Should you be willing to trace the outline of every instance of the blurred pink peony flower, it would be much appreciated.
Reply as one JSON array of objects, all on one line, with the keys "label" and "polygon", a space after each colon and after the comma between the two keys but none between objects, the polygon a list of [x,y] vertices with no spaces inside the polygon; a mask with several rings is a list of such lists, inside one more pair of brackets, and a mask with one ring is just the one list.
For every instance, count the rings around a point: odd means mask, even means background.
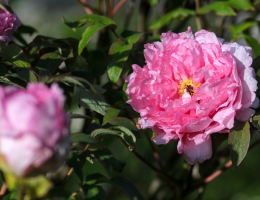
[{"label": "blurred pink peony flower", "polygon": [[[4,45],[7,42],[12,40],[13,38],[13,32],[18,29],[19,26],[21,26],[21,22],[20,21],[16,14],[8,7],[4,9],[0,7],[0,45]],[[8,6],[8,4],[7,0],[2,0],[4,3],[5,4]]]},{"label": "blurred pink peony flower", "polygon": [[53,84],[50,89],[40,83],[30,83],[27,88],[27,90],[10,86],[4,87],[0,87],[0,153],[2,160],[13,173],[17,176],[32,176],[47,172],[51,170],[55,170],[60,167],[67,157],[70,148],[69,129],[69,119],[63,110],[64,97],[61,90],[57,84]]},{"label": "blurred pink peony flower", "polygon": [[176,34],[170,31],[162,34],[161,41],[145,45],[144,55],[146,60],[146,65],[142,68],[137,65],[133,65],[133,73],[128,76],[125,82],[129,82],[126,92],[130,97],[129,103],[136,111],[140,113],[139,123],[141,129],[150,128],[158,135],[152,139],[157,144],[167,144],[171,139],[178,140],[178,144],[177,148],[179,153],[183,153],[185,159],[189,164],[200,163],[212,156],[212,147],[210,134],[218,132],[229,132],[233,127],[235,118],[241,121],[247,121],[256,112],[251,108],[257,108],[259,105],[259,100],[256,96],[257,85],[254,69],[250,67],[252,63],[252,51],[250,47],[241,46],[236,43],[226,43],[222,44],[223,39],[217,38],[214,33],[203,30],[196,32],[194,36],[189,26],[187,31],[182,33]]}]

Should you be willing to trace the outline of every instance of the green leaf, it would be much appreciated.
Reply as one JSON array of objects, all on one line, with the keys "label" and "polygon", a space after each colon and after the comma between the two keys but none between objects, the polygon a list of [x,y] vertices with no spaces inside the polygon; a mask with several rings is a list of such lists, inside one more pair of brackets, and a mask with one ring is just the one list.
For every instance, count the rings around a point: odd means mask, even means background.
[{"label": "green leaf", "polygon": [[125,82],[122,89],[123,91],[123,99],[125,102],[129,100],[130,99],[129,95],[125,92],[127,90],[128,82]]},{"label": "green leaf", "polygon": [[96,144],[98,143],[94,138],[89,135],[82,133],[75,133],[71,135],[72,144],[73,143],[81,142],[91,144]]},{"label": "green leaf", "polygon": [[69,77],[70,73],[64,73],[66,74],[61,74],[54,76],[51,77],[47,80],[45,81],[48,83],[54,82],[55,81],[60,82],[64,82],[72,84],[75,84],[82,87],[82,88],[86,88],[85,87],[81,82],[86,83],[94,93],[98,93],[97,92],[93,85],[85,79],[78,77],[74,76],[70,76]]},{"label": "green leaf", "polygon": [[136,136],[128,129],[122,126],[113,126],[113,128],[112,126],[113,130],[118,130],[124,132],[122,133],[126,133],[122,136],[124,137],[121,137],[128,145],[132,150],[135,146],[136,140]]},{"label": "green leaf", "polygon": [[160,0],[149,0],[150,5],[152,6],[156,5],[159,1]]},{"label": "green leaf", "polygon": [[88,185],[84,185],[83,188],[83,190],[85,195],[85,199],[90,200],[105,200],[107,199],[106,194],[102,187],[97,185],[93,186]]},{"label": "green leaf", "polygon": [[54,52],[50,52],[52,53],[47,53],[41,56],[39,60],[36,65],[37,68],[48,70],[52,74],[56,71],[64,60],[64,59],[61,54]]},{"label": "green leaf", "polygon": [[260,132],[260,114],[255,115],[252,119],[252,122],[253,126],[259,130]]},{"label": "green leaf", "polygon": [[176,9],[171,11],[167,13],[161,18],[149,27],[151,30],[158,29],[162,27],[171,20],[174,19],[178,19],[182,20],[189,16],[191,16],[195,15],[195,11],[188,9],[182,8],[178,8]]},{"label": "green leaf", "polygon": [[125,31],[122,33],[122,37],[123,37],[127,40],[128,44],[123,41],[117,41],[113,43],[110,47],[109,52],[110,59],[108,71],[108,75],[111,81],[116,84],[117,83],[119,79],[124,66],[128,58],[130,51],[132,48],[134,43],[136,43],[143,34],[143,33],[136,32],[132,31]]},{"label": "green leaf", "polygon": [[130,148],[131,149],[133,149],[135,145],[136,139],[135,135],[128,129],[124,127],[120,126],[114,126],[116,127],[111,127],[115,129],[114,130],[101,128],[99,129],[97,129],[91,132],[91,136],[94,137],[100,136],[103,135],[112,135],[117,136],[123,139],[125,142]]},{"label": "green leaf", "polygon": [[0,82],[3,83],[7,85],[12,85],[20,88],[24,88],[23,87],[11,81],[7,78],[3,76],[0,76]]},{"label": "green leaf", "polygon": [[211,136],[212,146],[212,160],[216,154],[219,147],[222,143],[224,141],[228,139],[228,134],[226,133],[216,133],[209,135]]},{"label": "green leaf", "polygon": [[240,36],[241,38],[241,33],[246,30],[250,27],[256,23],[256,21],[249,21],[245,22],[239,25],[232,25],[231,23],[230,27],[230,31],[233,39],[235,39],[235,40],[239,38]]},{"label": "green leaf", "polygon": [[95,93],[91,91],[87,91],[86,89],[80,87],[79,90],[80,97],[79,104],[84,107],[95,111],[103,115],[105,115],[108,110],[110,107],[110,106],[106,101],[103,95],[99,94],[100,93]]},{"label": "green leaf", "polygon": [[113,125],[122,126],[128,128],[130,130],[134,131],[138,131],[138,130],[134,122],[131,120],[127,118],[121,117],[117,117],[113,118],[107,122]]},{"label": "green leaf", "polygon": [[199,11],[198,9],[198,14],[203,14],[207,13],[211,11],[215,11],[217,15],[224,16],[229,16],[227,15],[235,16],[236,14],[233,9],[232,9],[227,1],[217,1],[219,2],[215,2],[202,7],[200,7]]},{"label": "green leaf", "polygon": [[52,186],[52,183],[44,176],[36,176],[38,177],[29,178],[24,180],[24,182],[29,189],[29,193],[35,194],[35,196],[40,197],[42,197],[47,194],[47,193]]},{"label": "green leaf", "polygon": [[45,83],[46,81],[50,79],[51,75],[49,71],[48,70],[40,69],[39,70],[39,81]]},{"label": "green leaf", "polygon": [[250,141],[250,127],[249,122],[240,122],[236,120],[235,123],[234,127],[229,135],[228,141],[230,149],[233,168],[236,168],[242,161],[246,155],[249,147]]},{"label": "green leaf", "polygon": [[129,53],[132,48],[133,44],[127,44],[123,41],[115,41],[110,47],[109,51],[110,61],[108,70],[108,74],[109,78],[112,82],[116,84],[118,81],[125,63],[128,58]]},{"label": "green leaf", "polygon": [[117,117],[118,113],[119,114],[120,111],[121,110],[113,107],[111,107],[104,116],[102,125],[106,124],[109,120],[115,117]]},{"label": "green leaf", "polygon": [[80,114],[70,114],[70,118],[73,119],[82,118],[89,119],[93,119],[89,116]]},{"label": "green leaf", "polygon": [[65,24],[72,28],[76,28],[82,26],[87,23],[91,23],[92,25],[86,28],[79,43],[78,50],[78,54],[80,55],[92,36],[97,32],[106,27],[111,28],[109,29],[115,30],[117,26],[116,26],[115,22],[108,18],[104,16],[92,14],[84,16],[82,19],[81,19],[75,22],[70,22],[63,17],[64,18],[62,18]]},{"label": "green leaf", "polygon": [[140,32],[130,31],[131,30],[126,30],[120,35],[124,38],[125,38],[128,43],[133,43],[133,44],[137,42],[144,33]]},{"label": "green leaf", "polygon": [[141,194],[134,185],[134,184],[127,180],[121,177],[115,177],[111,179],[109,179],[106,177],[100,174],[92,174],[86,177],[86,182],[88,185],[92,185],[102,183],[109,183],[120,189],[130,200],[144,200],[143,196]]},{"label": "green leaf", "polygon": [[90,154],[90,155],[98,160],[104,167],[108,172],[109,173],[111,172],[110,167],[114,168],[112,169],[118,172],[122,172],[123,169],[125,165],[125,162],[120,161],[115,158],[109,149],[103,148],[104,149],[99,149],[95,151],[91,151]]},{"label": "green leaf", "polygon": [[38,31],[34,28],[33,27],[22,24],[22,25],[15,31],[20,33],[23,34],[27,34],[31,35],[37,32]]},{"label": "green leaf", "polygon": [[0,56],[2,57],[13,64],[18,67],[25,68],[30,68],[31,66],[31,65],[27,56],[19,46],[15,44],[10,44],[12,45],[5,45],[0,47]]},{"label": "green leaf", "polygon": [[257,72],[260,68],[260,56],[257,56],[257,57],[253,59],[253,63],[252,63],[251,67],[254,68],[255,72],[257,73]]},{"label": "green leaf", "polygon": [[22,70],[18,72],[17,73],[18,77],[26,81],[27,82],[37,82],[37,78],[35,74],[32,70]]},{"label": "green leaf", "polygon": [[254,10],[254,8],[251,4],[249,0],[230,0],[228,1],[229,5],[230,5],[235,8],[237,9],[248,10]]},{"label": "green leaf", "polygon": [[115,177],[111,179],[111,182],[120,189],[121,189],[124,194],[131,200],[144,200],[144,197],[142,195],[131,182],[121,177]]},{"label": "green leaf", "polygon": [[247,35],[243,35],[249,45],[250,46],[252,47],[254,56],[259,56],[260,54],[260,45],[258,41],[252,37]]}]

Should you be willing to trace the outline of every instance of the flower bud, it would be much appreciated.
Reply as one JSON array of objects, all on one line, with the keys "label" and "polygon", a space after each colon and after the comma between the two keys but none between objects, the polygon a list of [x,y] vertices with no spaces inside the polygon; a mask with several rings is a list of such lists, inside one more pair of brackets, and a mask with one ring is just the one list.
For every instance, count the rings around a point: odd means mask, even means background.
[{"label": "flower bud", "polygon": [[19,26],[21,26],[21,23],[19,19],[15,13],[8,7],[8,2],[5,0],[4,1],[5,3],[0,5],[0,45],[4,45],[7,42],[12,40],[13,38],[13,32],[18,29]]},{"label": "flower bud", "polygon": [[70,148],[69,129],[69,119],[63,110],[64,97],[61,90],[57,84],[53,84],[50,89],[40,83],[30,83],[26,90],[10,86],[4,87],[0,87],[0,146],[1,166],[6,168],[18,177],[33,176],[58,169],[66,159]]}]

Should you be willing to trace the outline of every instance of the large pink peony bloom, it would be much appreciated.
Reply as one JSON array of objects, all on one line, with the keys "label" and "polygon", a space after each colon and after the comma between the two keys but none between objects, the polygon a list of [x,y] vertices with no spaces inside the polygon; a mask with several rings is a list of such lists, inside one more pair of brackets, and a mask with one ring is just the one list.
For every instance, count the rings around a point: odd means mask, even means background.
[{"label": "large pink peony bloom", "polygon": [[[0,45],[2,45],[9,41],[11,41],[13,38],[13,32],[18,29],[19,26],[21,26],[21,23],[19,19],[16,14],[12,10],[8,10],[11,8],[8,8],[4,9],[0,7]],[[8,6],[8,4],[7,0],[3,0],[6,5]]]},{"label": "large pink peony bloom", "polygon": [[233,127],[235,118],[241,121],[247,121],[256,112],[251,108],[257,108],[259,105],[259,100],[255,94],[257,87],[254,69],[250,67],[252,63],[252,51],[250,47],[241,46],[236,43],[226,43],[222,44],[223,39],[217,38],[213,32],[209,32],[205,30],[198,31],[194,36],[189,26],[187,31],[182,33],[176,34],[170,31],[162,34],[161,41],[145,45],[144,55],[146,60],[146,65],[142,68],[137,65],[132,65],[134,72],[128,76],[126,82],[129,82],[126,92],[130,97],[129,103],[136,111],[140,113],[139,123],[141,129],[150,128],[158,135],[152,140],[157,144],[167,144],[171,139],[178,140],[178,152],[183,154],[185,159],[189,164],[200,163],[212,156],[212,150],[210,134],[217,132],[228,132]]},{"label": "large pink peony bloom", "polygon": [[53,84],[50,89],[40,83],[30,83],[26,90],[10,86],[4,87],[0,87],[0,154],[3,159],[0,164],[4,162],[13,173],[18,176],[31,176],[57,169],[65,160],[70,149],[69,128],[69,119],[63,110],[64,97],[61,90],[57,84]]}]

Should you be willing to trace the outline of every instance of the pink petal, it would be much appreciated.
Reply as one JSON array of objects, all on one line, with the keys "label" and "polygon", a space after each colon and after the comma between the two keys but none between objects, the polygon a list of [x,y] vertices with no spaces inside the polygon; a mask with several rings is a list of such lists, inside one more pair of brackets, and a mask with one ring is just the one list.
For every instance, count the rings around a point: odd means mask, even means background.
[{"label": "pink petal", "polygon": [[249,120],[255,113],[255,110],[254,110],[250,108],[244,108],[246,109],[241,109],[237,111],[236,112],[235,118],[240,121],[245,122]]},{"label": "pink petal", "polygon": [[212,154],[212,147],[211,140],[210,136],[204,136],[206,135],[202,133],[194,134],[196,133],[192,134],[186,135],[180,140],[179,139],[178,147],[178,151],[179,153],[183,153],[184,159],[190,164],[201,163],[206,160],[211,158]]},{"label": "pink petal", "polygon": [[206,31],[207,30],[202,30],[195,33],[195,40],[199,42],[201,44],[205,43],[208,44],[212,43],[217,45],[221,47],[222,46],[222,42],[216,37],[215,33]]},{"label": "pink petal", "polygon": [[188,27],[186,32],[183,32],[178,34],[180,38],[187,38],[194,39],[194,35],[193,35],[191,27],[190,26]]}]

